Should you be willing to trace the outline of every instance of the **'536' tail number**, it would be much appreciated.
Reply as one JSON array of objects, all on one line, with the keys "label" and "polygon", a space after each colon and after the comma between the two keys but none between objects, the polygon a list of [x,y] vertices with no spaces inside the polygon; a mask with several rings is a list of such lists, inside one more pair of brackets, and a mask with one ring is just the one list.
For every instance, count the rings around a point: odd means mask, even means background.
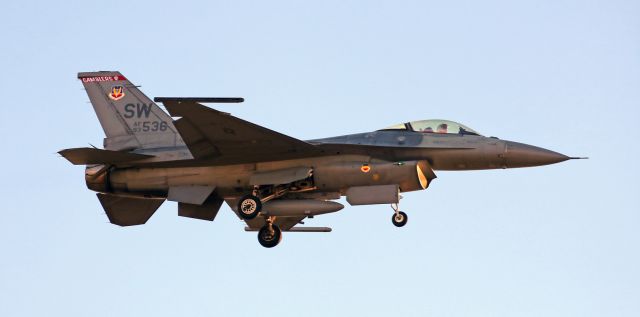
[{"label": "'536' tail number", "polygon": [[163,121],[136,121],[133,125],[132,130],[134,133],[141,132],[148,132],[165,131],[169,128],[167,122]]}]

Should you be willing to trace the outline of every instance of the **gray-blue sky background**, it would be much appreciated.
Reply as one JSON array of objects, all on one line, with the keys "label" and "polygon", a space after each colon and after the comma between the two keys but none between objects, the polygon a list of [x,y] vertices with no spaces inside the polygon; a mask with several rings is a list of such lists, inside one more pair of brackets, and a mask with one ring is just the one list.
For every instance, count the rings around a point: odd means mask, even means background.
[{"label": "gray-blue sky background", "polygon": [[[0,196],[0,316],[194,316],[233,315],[325,316],[338,314],[420,316],[635,316],[640,312],[639,196],[640,3],[633,1],[395,1],[386,3],[367,1],[273,1],[185,2],[74,1],[6,2],[0,12],[2,90]],[[95,196],[85,188],[82,167],[72,166],[54,153],[63,148],[102,144],[103,133],[76,75],[78,71],[119,70],[150,96],[244,96],[244,105],[218,105],[219,109],[302,140],[367,131],[410,120],[444,118],[461,122],[482,133],[590,158],[540,168],[468,172],[443,172],[427,191],[406,194],[400,206],[409,214],[409,224],[401,230],[391,225],[389,206],[348,207],[338,213],[314,218],[306,223],[334,227],[331,234],[286,234],[280,246],[264,250],[225,205],[214,223],[178,217],[175,203],[165,203],[146,225],[126,229],[110,225]]]}]

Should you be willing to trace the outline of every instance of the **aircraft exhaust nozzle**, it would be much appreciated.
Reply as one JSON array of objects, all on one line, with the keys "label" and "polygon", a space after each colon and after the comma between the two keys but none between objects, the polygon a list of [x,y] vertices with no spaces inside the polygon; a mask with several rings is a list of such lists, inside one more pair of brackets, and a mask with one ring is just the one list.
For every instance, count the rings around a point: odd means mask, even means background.
[{"label": "aircraft exhaust nozzle", "polygon": [[109,172],[108,170],[108,166],[104,165],[95,165],[93,166],[87,166],[85,169],[85,179],[87,188],[96,192],[100,192],[104,193],[106,192],[110,192],[110,187],[108,183],[108,176]]},{"label": "aircraft exhaust nozzle", "polygon": [[336,202],[330,201],[307,199],[303,199],[299,200],[274,200],[264,203],[262,213],[269,216],[311,216],[339,211],[344,208],[344,205]]}]

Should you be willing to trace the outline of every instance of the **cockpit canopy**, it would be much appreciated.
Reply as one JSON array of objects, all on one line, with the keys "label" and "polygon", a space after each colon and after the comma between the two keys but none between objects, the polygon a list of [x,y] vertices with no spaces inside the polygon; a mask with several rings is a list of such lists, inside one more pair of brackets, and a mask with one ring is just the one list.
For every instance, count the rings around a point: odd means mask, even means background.
[{"label": "cockpit canopy", "polygon": [[433,119],[429,120],[423,120],[394,125],[381,130],[404,130],[425,133],[457,134],[462,135],[480,135],[479,133],[459,123],[447,120]]}]

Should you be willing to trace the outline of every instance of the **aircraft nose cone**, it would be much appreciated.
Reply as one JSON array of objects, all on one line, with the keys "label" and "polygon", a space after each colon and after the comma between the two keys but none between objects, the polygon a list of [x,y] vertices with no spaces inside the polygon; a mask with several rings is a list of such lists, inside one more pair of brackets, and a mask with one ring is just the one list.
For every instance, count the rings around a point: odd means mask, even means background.
[{"label": "aircraft nose cone", "polygon": [[538,166],[559,163],[571,159],[568,156],[542,148],[516,142],[506,141],[505,154],[504,154],[506,166],[509,168]]}]

